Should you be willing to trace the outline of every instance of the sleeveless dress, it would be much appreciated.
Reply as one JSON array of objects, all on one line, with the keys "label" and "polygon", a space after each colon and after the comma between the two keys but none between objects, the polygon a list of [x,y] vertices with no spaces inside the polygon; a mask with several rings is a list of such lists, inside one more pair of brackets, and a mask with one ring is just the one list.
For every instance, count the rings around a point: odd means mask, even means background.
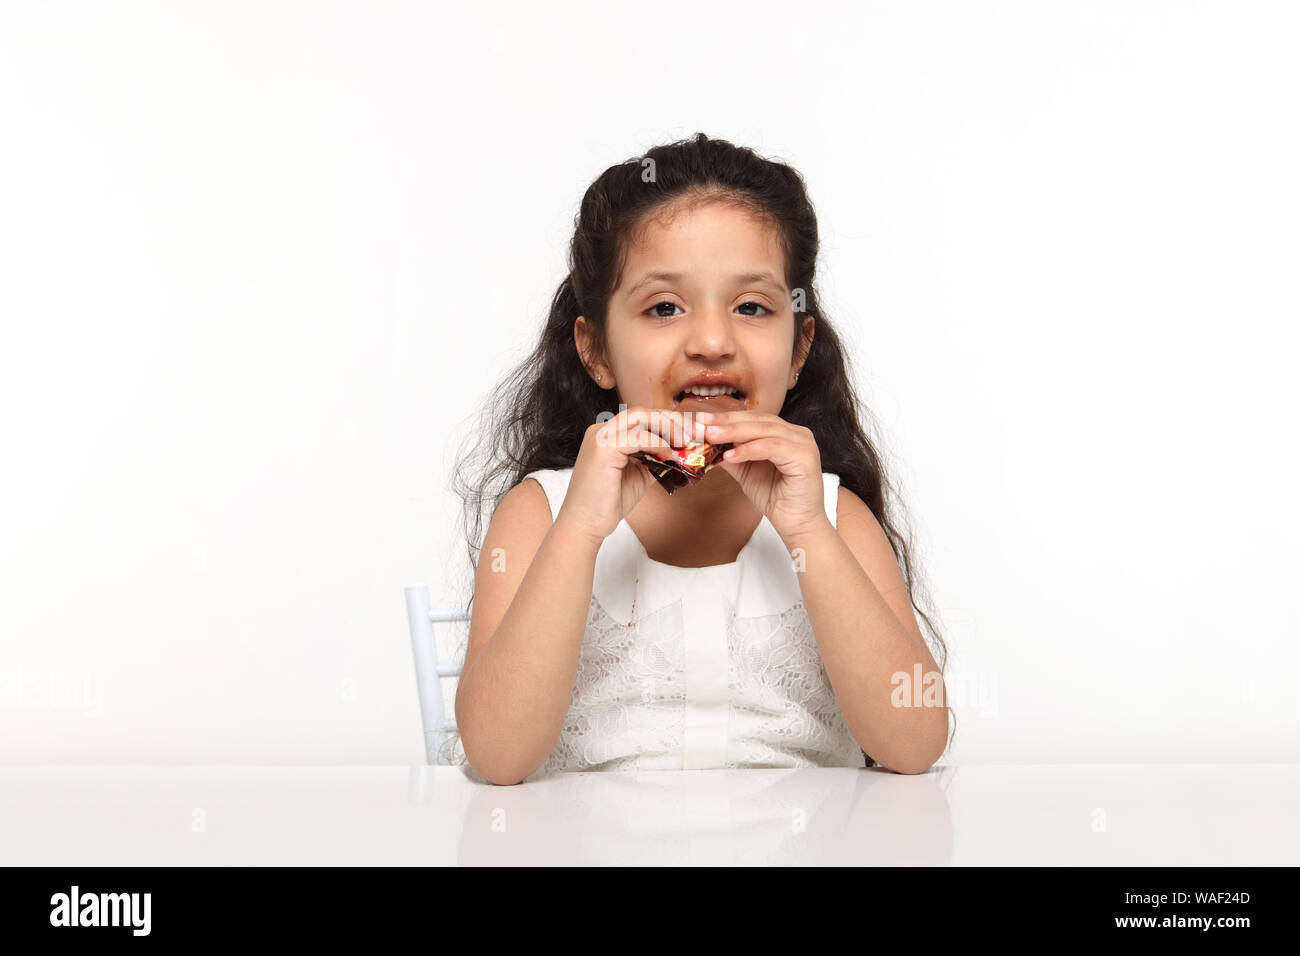
[{"label": "sleeveless dress", "polygon": [[[553,771],[618,771],[726,768],[864,767],[864,754],[846,726],[824,668],[789,551],[765,515],[734,563],[688,569],[652,560],[625,519],[602,544],[595,563],[592,594],[571,701],[562,732],[547,760],[527,779]],[[554,521],[564,500],[573,467],[530,472],[546,492]],[[823,473],[825,511],[834,526],[837,514],[839,475]]]}]

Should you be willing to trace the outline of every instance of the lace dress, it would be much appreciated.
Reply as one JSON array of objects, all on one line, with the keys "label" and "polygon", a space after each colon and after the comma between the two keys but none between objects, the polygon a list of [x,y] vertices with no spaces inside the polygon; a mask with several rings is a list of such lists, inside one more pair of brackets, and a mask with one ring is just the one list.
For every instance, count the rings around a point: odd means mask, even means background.
[{"label": "lace dress", "polygon": [[[603,542],[596,559],[592,595],[570,706],[562,731],[550,756],[528,779],[553,771],[653,770],[761,767],[863,767],[864,755],[847,728],[825,672],[790,553],[765,515],[734,563],[685,569],[651,559],[626,520]],[[554,519],[563,503],[573,468],[530,472],[546,492]],[[837,513],[838,475],[823,473],[826,513],[834,525]]]}]

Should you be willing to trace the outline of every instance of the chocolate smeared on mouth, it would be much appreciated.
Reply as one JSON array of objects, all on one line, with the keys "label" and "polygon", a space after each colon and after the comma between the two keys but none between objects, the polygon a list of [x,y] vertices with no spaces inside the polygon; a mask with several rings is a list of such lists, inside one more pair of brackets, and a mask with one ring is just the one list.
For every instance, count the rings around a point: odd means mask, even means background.
[{"label": "chocolate smeared on mouth", "polygon": [[672,457],[668,459],[658,458],[652,451],[646,450],[635,453],[629,456],[645,463],[652,475],[669,495],[679,488],[698,482],[722,457],[724,452],[733,446],[729,443],[715,445],[701,441],[689,441],[685,447],[671,449]]}]

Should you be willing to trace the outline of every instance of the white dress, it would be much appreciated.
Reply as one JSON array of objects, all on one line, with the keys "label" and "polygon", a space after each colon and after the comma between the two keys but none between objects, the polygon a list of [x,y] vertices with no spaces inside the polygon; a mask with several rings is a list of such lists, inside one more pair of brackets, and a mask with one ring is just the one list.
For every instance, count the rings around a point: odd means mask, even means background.
[{"label": "white dress", "polygon": [[[651,770],[765,767],[863,767],[864,755],[846,725],[824,669],[791,556],[765,515],[734,563],[687,569],[652,560],[625,519],[601,545],[595,564],[592,596],[570,706],[562,731],[550,756],[530,777],[554,771]],[[559,514],[573,468],[532,471],[548,497],[553,519]],[[826,514],[835,525],[839,476],[823,473]]]}]

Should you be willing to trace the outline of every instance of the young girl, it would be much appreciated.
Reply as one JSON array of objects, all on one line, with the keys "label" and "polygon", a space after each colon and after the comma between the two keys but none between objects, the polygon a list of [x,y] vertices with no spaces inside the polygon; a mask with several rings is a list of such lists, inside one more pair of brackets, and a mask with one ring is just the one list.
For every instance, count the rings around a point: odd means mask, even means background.
[{"label": "young girl", "polygon": [[[884,765],[895,772],[922,773],[945,751],[951,718],[944,701],[942,637],[931,646],[914,616],[913,573],[907,546],[891,522],[881,460],[862,428],[845,355],[814,291],[818,225],[799,173],[743,148],[700,134],[608,168],[585,192],[572,241],[569,276],[559,286],[537,349],[494,391],[479,432],[490,459],[478,479],[463,456],[455,478],[474,526],[468,537],[475,581],[469,635],[454,706],[464,760],[486,782],[510,785],[549,771]],[[662,458],[691,439],[735,446],[699,481],[669,494],[635,456],[649,449]],[[495,509],[475,560],[484,501]]]}]

